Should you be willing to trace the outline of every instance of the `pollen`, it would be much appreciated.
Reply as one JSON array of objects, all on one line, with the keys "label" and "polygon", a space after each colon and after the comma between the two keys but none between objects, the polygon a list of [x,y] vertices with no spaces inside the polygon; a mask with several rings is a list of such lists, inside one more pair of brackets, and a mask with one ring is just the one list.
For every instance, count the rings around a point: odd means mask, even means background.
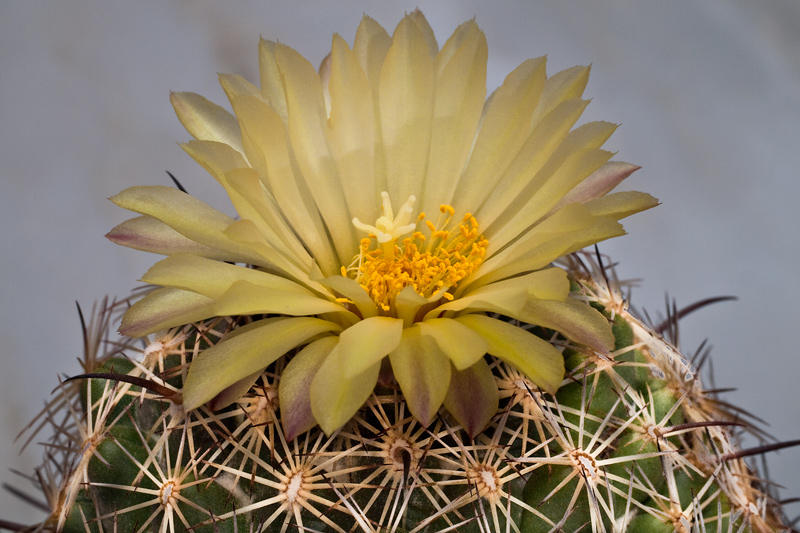
[{"label": "pollen", "polygon": [[[440,206],[440,214],[436,223],[425,220],[425,214],[421,213],[412,225],[411,208],[415,200],[412,195],[394,219],[387,193],[383,193],[383,214],[373,226],[364,224],[356,219],[352,220],[355,226],[368,233],[370,238],[361,239],[359,255],[354,259],[352,268],[342,270],[361,285],[384,314],[391,315],[394,309],[397,295],[410,285],[416,293],[432,302],[453,299],[452,291],[457,284],[476,270],[485,258],[488,242],[479,231],[478,222],[472,214],[467,213],[457,225],[452,223],[455,212],[454,207],[447,205]],[[422,231],[417,231],[417,224],[424,221]]]}]

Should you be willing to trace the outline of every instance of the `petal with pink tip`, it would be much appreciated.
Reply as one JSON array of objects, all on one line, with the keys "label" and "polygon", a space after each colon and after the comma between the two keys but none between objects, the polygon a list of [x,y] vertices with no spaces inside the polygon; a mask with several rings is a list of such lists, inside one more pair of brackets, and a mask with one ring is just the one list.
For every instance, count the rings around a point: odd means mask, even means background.
[{"label": "petal with pink tip", "polygon": [[214,300],[195,293],[169,287],[165,287],[151,292],[132,306],[124,315],[119,330],[121,334],[133,337],[140,337],[158,331],[198,321],[214,316]]},{"label": "petal with pink tip", "polygon": [[607,319],[601,313],[584,302],[573,298],[569,298],[562,302],[547,300],[529,300],[520,316],[520,320],[547,328],[557,330],[571,340],[603,353],[608,353],[614,346],[614,337]]},{"label": "petal with pink tip", "polygon": [[286,440],[291,441],[297,436],[315,426],[317,422],[312,412],[310,394],[310,387],[313,379],[323,362],[338,342],[338,338],[334,336],[329,336],[314,341],[297,353],[290,361],[282,373],[279,384],[279,402],[281,413],[281,423],[283,427]]},{"label": "petal with pink tip", "polygon": [[499,404],[499,396],[497,384],[492,372],[484,359],[479,359],[475,364],[463,370],[452,369],[448,391],[444,401],[444,406],[466,431],[470,438],[473,438],[486,428],[493,416],[497,415]]},{"label": "petal with pink tip", "polygon": [[403,330],[402,339],[398,346],[388,355],[394,376],[401,389],[410,411],[423,427],[431,423],[443,402],[449,387],[451,368],[450,361],[434,339],[421,333],[421,328],[411,327]]},{"label": "petal with pink tip", "polygon": [[197,408],[231,385],[261,370],[292,349],[305,343],[316,336],[328,333],[338,333],[340,326],[321,319],[308,317],[292,318],[282,317],[257,321],[237,329],[222,341],[202,352],[192,362],[183,389],[184,406],[186,410]]}]

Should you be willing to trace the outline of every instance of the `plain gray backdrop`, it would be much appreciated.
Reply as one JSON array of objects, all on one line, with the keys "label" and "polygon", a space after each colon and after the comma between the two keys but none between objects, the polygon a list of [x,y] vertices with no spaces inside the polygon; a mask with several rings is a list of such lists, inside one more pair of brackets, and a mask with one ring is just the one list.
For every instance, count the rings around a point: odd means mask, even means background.
[{"label": "plain gray backdrop", "polygon": [[[616,158],[643,166],[624,186],[652,193],[663,205],[625,221],[629,235],[600,246],[618,262],[621,277],[643,279],[632,303],[653,313],[663,310],[665,292],[682,306],[710,296],[735,295],[740,299],[696,312],[682,323],[682,346],[691,354],[705,337],[711,341],[715,386],[738,389],[722,396],[769,422],[767,430],[780,440],[800,439],[798,342],[800,288],[798,239],[800,184],[800,3],[793,0],[562,1],[355,1],[235,2],[142,0],[137,2],[55,1],[0,2],[0,358],[0,480],[32,491],[30,484],[8,469],[30,472],[42,451],[35,446],[19,456],[13,438],[41,407],[61,374],[77,374],[81,343],[75,299],[86,309],[105,294],[125,295],[157,257],[112,245],[102,235],[131,214],[113,206],[106,198],[131,185],[169,183],[165,170],[173,172],[193,194],[231,213],[216,183],[175,144],[188,138],[169,106],[169,90],[190,90],[225,105],[216,72],[238,73],[257,83],[258,35],[290,45],[318,65],[337,31],[351,44],[361,16],[366,12],[391,32],[404,13],[420,6],[442,43],[461,22],[474,17],[489,39],[489,90],[524,59],[547,54],[549,74],[577,64],[592,64],[586,120],[608,120],[622,125],[605,146],[619,152]],[[789,449],[768,456],[772,480],[785,486],[781,497],[800,497],[800,449]],[[0,493],[0,518],[25,522],[43,518],[7,493]]]}]

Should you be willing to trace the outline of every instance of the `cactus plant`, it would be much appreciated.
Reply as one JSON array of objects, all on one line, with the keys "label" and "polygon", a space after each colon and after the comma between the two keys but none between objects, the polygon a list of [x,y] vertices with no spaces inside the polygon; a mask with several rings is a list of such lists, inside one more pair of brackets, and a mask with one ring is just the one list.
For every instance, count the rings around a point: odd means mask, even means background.
[{"label": "cactus plant", "polygon": [[[47,519],[33,527],[3,524],[18,530],[61,531],[727,531],[776,531],[788,529],[780,508],[738,444],[737,430],[759,431],[704,388],[696,367],[663,334],[666,328],[641,322],[628,309],[608,260],[578,250],[624,232],[618,220],[656,205],[644,192],[609,193],[637,168],[600,149],[615,127],[595,122],[572,129],[586,104],[581,98],[589,69],[579,67],[546,77],[543,58],[523,63],[485,103],[486,43],[474,22],[464,23],[440,50],[424,17],[416,11],[403,19],[392,37],[369,18],[363,19],[352,49],[337,36],[319,74],[290,48],[265,41],[260,44],[261,88],[233,75],[220,77],[236,115],[192,93],[172,94],[176,114],[195,139],[183,147],[225,187],[241,218],[234,220],[190,197],[182,188],[133,187],[111,200],[142,215],[115,227],[108,236],[117,243],[169,256],[148,271],[142,297],[102,303],[84,329],[83,374],[66,381],[27,431],[26,444],[48,432],[44,460],[33,479],[46,498]],[[395,216],[391,200],[407,199]],[[110,337],[119,323],[123,338]]]}]

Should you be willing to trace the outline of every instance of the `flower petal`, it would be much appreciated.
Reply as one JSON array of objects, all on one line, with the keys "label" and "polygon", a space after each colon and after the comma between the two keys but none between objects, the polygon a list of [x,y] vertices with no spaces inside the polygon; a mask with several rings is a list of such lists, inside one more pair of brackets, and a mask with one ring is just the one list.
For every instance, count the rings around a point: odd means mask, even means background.
[{"label": "flower petal", "polygon": [[148,215],[161,221],[182,235],[198,243],[230,253],[229,261],[240,262],[259,263],[258,255],[231,240],[224,232],[234,220],[199,200],[177,189],[163,186],[135,186],[127,189],[112,197],[112,202],[119,206],[144,215]]},{"label": "flower petal", "polygon": [[349,49],[344,40],[336,34],[333,40],[329,88],[331,103],[330,117],[327,124],[330,149],[336,163],[349,212],[363,220],[372,221],[380,216],[379,206],[376,200],[379,196],[374,177],[375,121],[371,87],[355,53]]},{"label": "flower petal", "polygon": [[534,383],[542,389],[554,394],[561,384],[565,371],[563,355],[548,342],[519,327],[504,321],[480,315],[470,314],[455,319],[472,329],[487,341],[489,353],[513,365],[527,376]]},{"label": "flower petal", "polygon": [[377,315],[377,307],[361,285],[354,280],[343,276],[333,276],[319,280],[320,284],[337,294],[352,301],[357,308],[363,318],[369,318]]},{"label": "flower petal", "polygon": [[344,307],[325,298],[307,291],[302,292],[272,288],[268,285],[252,283],[248,281],[235,281],[228,290],[217,299],[217,304],[214,308],[216,316],[227,316],[269,314],[281,314],[291,316],[319,315],[329,313],[340,315],[342,321],[346,323],[356,322],[358,318]]},{"label": "flower petal", "polygon": [[265,368],[285,353],[318,335],[330,332],[337,332],[342,328],[331,322],[312,317],[290,318],[263,319],[234,330],[227,338],[201,353],[192,362],[183,389],[184,406],[187,411],[199,407],[227,387],[248,376]]},{"label": "flower petal", "polygon": [[595,199],[585,204],[592,214],[599,216],[611,216],[616,219],[620,219],[651,208],[659,204],[657,199],[646,193],[631,191],[625,191],[604,196]]},{"label": "flower petal", "polygon": [[533,324],[558,331],[571,340],[589,347],[602,353],[607,353],[614,348],[614,337],[607,319],[601,313],[584,302],[573,298],[569,298],[562,302],[547,300],[532,300],[528,302],[520,316],[520,320]]},{"label": "flower petal", "polygon": [[[484,234],[493,239],[491,227],[500,217],[512,218],[536,190],[531,181],[538,178],[538,185],[546,180],[546,176],[559,166],[553,164],[548,168],[548,172],[538,177],[539,172],[546,167],[575,123],[580,117],[589,101],[577,100],[565,101],[544,118],[525,140],[513,159],[492,188],[486,189],[479,199],[477,206],[470,209],[481,222]],[[564,162],[562,157],[558,162]]]},{"label": "flower petal", "polygon": [[523,283],[516,282],[503,285],[493,284],[482,286],[466,294],[439,306],[428,312],[425,316],[425,321],[440,316],[445,312],[464,311],[464,310],[497,312],[505,315],[514,316],[520,312],[528,298],[527,293],[527,286]]},{"label": "flower petal", "polygon": [[170,96],[170,100],[180,122],[195,139],[213,141],[226,144],[243,154],[239,126],[236,117],[223,108],[209,101],[201,95],[189,92],[173,92]]},{"label": "flower petal", "polygon": [[351,378],[362,373],[374,364],[379,362],[399,344],[402,335],[403,321],[395,318],[376,316],[361,321],[343,331],[340,336],[339,349],[342,353],[339,357],[345,366],[344,373],[346,377]]},{"label": "flower petal", "polygon": [[530,230],[527,234],[484,262],[475,273],[471,286],[478,287],[522,273],[540,269],[562,256],[611,237],[624,234],[623,226],[611,217],[594,217],[583,204],[569,204],[547,218]]},{"label": "flower petal", "polygon": [[218,394],[208,401],[208,408],[212,411],[216,411],[229,406],[238,400],[247,393],[257,380],[263,374],[262,370],[260,370],[235,382],[222,390]]},{"label": "flower petal", "polygon": [[432,422],[448,391],[451,369],[450,361],[432,338],[422,334],[419,327],[410,327],[403,330],[401,343],[389,354],[393,374],[402,391],[410,411],[423,427],[428,425]]},{"label": "flower petal", "polygon": [[259,286],[285,294],[312,295],[309,291],[295,282],[263,271],[204,258],[191,254],[174,254],[157,263],[143,276],[142,281],[155,285],[170,286],[198,293],[217,301],[236,281],[246,281]]},{"label": "flower petal", "polygon": [[[609,160],[613,154],[595,147],[577,144],[576,149],[563,160],[559,157],[563,154],[554,154],[550,161],[545,165],[512,202],[508,210],[494,222],[495,227],[486,229],[493,246],[501,247],[510,242],[526,231],[543,218],[569,190]],[[585,132],[589,124],[570,134]],[[591,145],[596,138],[586,143]],[[603,133],[611,134],[606,128]],[[512,218],[511,213],[516,214]]]},{"label": "flower petal", "polygon": [[334,336],[328,336],[314,341],[301,350],[291,359],[281,375],[279,386],[279,401],[281,416],[281,422],[286,440],[291,441],[297,436],[315,426],[317,422],[313,415],[311,407],[310,388],[313,379],[323,362],[338,342],[338,338]]},{"label": "flower petal", "polygon": [[415,291],[413,286],[409,285],[402,289],[395,299],[395,304],[396,316],[404,321],[404,325],[407,327],[413,324],[416,319],[419,312],[422,307],[431,305],[428,299],[422,296]]},{"label": "flower petal", "polygon": [[553,209],[554,211],[561,207],[570,203],[585,203],[596,198],[603,196],[612,190],[624,180],[641,167],[624,162],[614,161],[609,161],[602,166],[590,175],[563,197],[557,205]]},{"label": "flower petal", "polygon": [[434,318],[436,319],[425,320],[417,324],[421,333],[435,341],[439,348],[452,362],[456,369],[463,370],[473,365],[488,352],[488,344],[483,337],[461,323],[455,320],[443,318]]},{"label": "flower petal", "polygon": [[530,133],[530,121],[537,104],[546,79],[545,68],[546,58],[538,58],[525,61],[505,78],[504,82],[492,95],[485,105],[479,131],[466,168],[459,182],[452,204],[458,212],[474,212],[486,198],[487,192],[492,190],[500,179]]},{"label": "flower petal", "polygon": [[439,51],[438,45],[433,30],[421,10],[417,9],[406,15],[405,19],[409,20],[416,26],[427,45],[430,56],[435,57]]},{"label": "flower petal", "polygon": [[485,359],[479,359],[476,363],[464,370],[452,369],[448,391],[444,401],[444,406],[465,430],[471,439],[476,437],[489,423],[492,418],[497,414],[499,405],[499,397],[498,388],[494,376]]},{"label": "flower petal", "polygon": [[531,122],[532,129],[536,127],[540,121],[563,102],[570,100],[581,98],[588,82],[590,70],[590,66],[575,66],[559,72],[548,78],[543,89],[540,100]]},{"label": "flower petal", "polygon": [[277,64],[275,53],[276,43],[262,38],[259,44],[259,70],[262,95],[269,104],[281,118],[284,123],[288,122],[288,115],[284,87]]},{"label": "flower petal", "polygon": [[358,251],[358,241],[355,228],[351,222],[353,216],[344,208],[347,204],[335,164],[328,147],[326,131],[327,115],[324,104],[319,76],[311,64],[295,51],[279,44],[276,49],[276,58],[285,86],[288,110],[288,130],[292,148],[298,166],[323,219],[338,256],[339,264],[347,264]]},{"label": "flower petal", "polygon": [[150,216],[141,216],[126,221],[113,228],[106,236],[110,240],[115,243],[139,250],[165,255],[184,252],[192,253],[204,257],[225,261],[231,259],[231,254],[211,247],[205,246],[185,237],[162,222]]},{"label": "flower petal", "polygon": [[469,21],[458,28],[437,57],[435,67],[437,74],[435,89],[431,142],[427,168],[427,175],[420,204],[422,212],[431,213],[436,212],[441,204],[450,204],[460,177],[470,153],[486,95],[486,67],[488,52],[485,36],[478,28],[474,21]]},{"label": "flower petal", "polygon": [[168,287],[156,290],[149,293],[127,310],[121,322],[119,332],[130,337],[140,337],[157,331],[198,321],[214,316],[214,301],[204,296],[194,293]]},{"label": "flower petal", "polygon": [[[339,261],[334,253],[323,222],[312,195],[307,185],[297,172],[297,166],[291,155],[291,147],[285,124],[273,109],[259,99],[249,96],[240,96],[230,94],[232,104],[239,115],[243,133],[243,138],[247,140],[248,156],[261,181],[272,194],[273,198],[292,230],[296,232],[317,262],[330,275],[338,272]],[[252,195],[246,198],[253,200]]]},{"label": "flower petal", "polygon": [[346,423],[364,403],[373,391],[376,385],[381,365],[380,360],[367,367],[359,374],[351,375],[350,358],[339,342],[325,359],[313,379],[310,388],[310,396],[312,412],[320,427],[328,436]]},{"label": "flower petal", "polygon": [[434,84],[433,61],[426,39],[415,22],[407,16],[398,24],[393,37],[393,43],[387,54],[381,70],[379,86],[379,97],[381,128],[385,159],[386,180],[390,199],[401,204],[412,195],[418,195],[422,189],[421,185],[426,172],[431,135],[431,124],[434,96]]}]

